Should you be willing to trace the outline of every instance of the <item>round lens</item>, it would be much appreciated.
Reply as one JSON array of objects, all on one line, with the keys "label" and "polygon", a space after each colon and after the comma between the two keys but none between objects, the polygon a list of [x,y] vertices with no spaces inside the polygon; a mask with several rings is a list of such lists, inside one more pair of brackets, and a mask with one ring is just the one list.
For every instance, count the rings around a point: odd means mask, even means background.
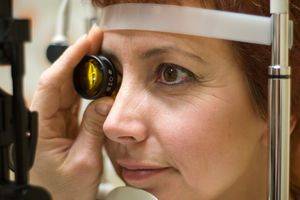
[{"label": "round lens", "polygon": [[103,81],[103,74],[99,63],[96,59],[90,58],[88,58],[88,59],[80,63],[79,64],[76,68],[74,72],[74,79],[75,87],[81,94],[82,95],[87,98],[92,98],[97,95],[101,88],[101,85]]}]

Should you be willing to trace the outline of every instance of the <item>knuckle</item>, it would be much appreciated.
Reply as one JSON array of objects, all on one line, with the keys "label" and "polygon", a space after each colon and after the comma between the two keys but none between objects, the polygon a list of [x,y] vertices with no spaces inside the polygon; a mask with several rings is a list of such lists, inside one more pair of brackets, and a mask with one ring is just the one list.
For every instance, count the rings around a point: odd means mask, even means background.
[{"label": "knuckle", "polygon": [[38,82],[38,89],[42,89],[46,87],[50,87],[48,86],[51,85],[51,69],[49,68],[45,70],[41,75]]},{"label": "knuckle", "polygon": [[94,135],[95,135],[101,132],[102,130],[102,125],[99,120],[90,118],[92,119],[87,118],[83,123],[83,129],[88,132]]},{"label": "knuckle", "polygon": [[84,114],[82,125],[84,130],[94,134],[97,134],[102,131],[103,127],[104,117],[96,113],[96,112],[93,105],[89,105]]}]

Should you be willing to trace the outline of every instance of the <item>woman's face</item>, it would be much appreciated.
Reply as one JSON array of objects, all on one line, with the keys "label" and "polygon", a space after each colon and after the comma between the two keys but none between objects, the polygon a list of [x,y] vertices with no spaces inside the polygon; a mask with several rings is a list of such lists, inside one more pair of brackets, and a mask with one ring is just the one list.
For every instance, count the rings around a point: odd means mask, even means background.
[{"label": "woman's face", "polygon": [[229,42],[212,39],[179,35],[138,31],[110,31],[104,33],[104,39],[101,53],[110,58],[123,77],[122,83],[114,104],[104,124],[104,129],[106,137],[106,148],[117,172],[127,184],[151,192],[160,199],[170,199],[174,200],[191,199],[245,199],[258,199],[262,197],[265,188],[266,160],[267,153],[264,139],[267,131],[266,124],[259,116],[254,109],[246,79],[239,65],[238,59],[234,54]]}]

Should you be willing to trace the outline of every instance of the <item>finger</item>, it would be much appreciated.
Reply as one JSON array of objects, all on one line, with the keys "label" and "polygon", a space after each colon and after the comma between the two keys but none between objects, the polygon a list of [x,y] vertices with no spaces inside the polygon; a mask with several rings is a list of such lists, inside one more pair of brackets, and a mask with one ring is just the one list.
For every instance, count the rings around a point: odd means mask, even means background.
[{"label": "finger", "polygon": [[[32,108],[35,109],[36,107],[40,108],[40,112],[41,117],[50,118],[55,112],[56,114],[57,109],[49,108],[49,106],[44,104],[44,99],[49,101],[49,99],[56,100],[55,102],[56,107],[60,106],[64,109],[68,108],[75,102],[73,101],[78,101],[78,97],[76,98],[77,94],[74,89],[72,80],[72,76],[74,68],[80,61],[84,55],[91,53],[95,53],[99,49],[102,44],[102,39],[103,35],[101,30],[95,25],[91,30],[88,35],[85,35],[78,39],[76,43],[67,49],[59,59],[53,64],[51,68],[47,69],[42,75],[39,82],[39,86],[34,99]],[[59,92],[63,94],[64,98],[59,98]],[[60,102],[56,101],[60,100]]]},{"label": "finger", "polygon": [[[103,33],[101,29],[96,25],[94,25],[89,32],[87,39],[89,40],[90,46],[88,54],[97,54],[101,46],[103,37]],[[71,117],[70,123],[70,126],[68,126],[69,130],[67,132],[69,138],[75,139],[79,131],[77,130],[78,128],[78,114],[72,114]],[[77,112],[75,113],[78,113],[79,109],[78,110],[79,106],[76,106],[77,110]]]},{"label": "finger", "polygon": [[67,116],[66,117],[66,126],[67,130],[66,133],[66,137],[73,140],[77,137],[79,130],[79,114],[81,107],[81,102],[80,100],[78,104],[74,104],[70,110]]},{"label": "finger", "polygon": [[[98,26],[94,25],[92,28],[89,32],[89,33],[86,37],[87,42],[88,40],[89,46],[87,50],[88,50],[82,57],[87,54],[96,54],[102,44],[102,40],[103,34],[101,30]],[[71,81],[65,81],[64,85],[66,85],[66,86],[62,88],[61,92],[64,94],[65,94],[70,91],[72,91],[75,99],[76,96],[78,96],[73,86],[73,77],[72,79],[74,67],[78,64],[78,61],[71,70],[71,77],[69,80]],[[68,106],[69,104],[67,103],[69,103],[67,98],[62,98],[61,102],[61,106],[64,107]]]},{"label": "finger", "polygon": [[[79,107],[80,103],[80,99],[73,86],[73,77],[72,79],[73,70],[83,57],[85,55],[99,48],[102,42],[102,34],[99,28],[94,27],[90,32],[89,35],[85,35],[78,39],[76,43],[69,47],[57,61],[48,69],[41,76],[37,90],[34,95],[33,101],[31,106],[31,110],[38,111],[39,115],[40,132],[39,136],[44,138],[63,137],[71,135],[67,132],[71,129],[67,126],[72,126],[72,135],[76,136],[77,120],[78,111],[72,113],[72,110],[79,110],[74,108]],[[72,114],[72,117],[68,116]]]},{"label": "finger", "polygon": [[72,83],[72,78],[70,68],[79,61],[84,54],[89,51],[89,43],[85,36],[82,36],[77,42],[67,49],[61,57],[54,63],[52,67],[47,69],[42,75],[39,82],[37,90],[34,95],[31,107],[31,110],[39,112],[39,139],[43,138],[47,139],[51,138],[66,137],[67,128],[66,126],[65,119],[69,111],[74,105],[79,104],[79,99],[76,93],[73,88]]},{"label": "finger", "polygon": [[89,52],[90,48],[90,43],[88,39],[87,38],[87,34],[85,34],[82,36],[62,54],[58,60],[49,68],[49,73],[47,77],[43,77],[46,79],[45,81],[49,80],[49,82],[58,86],[61,86],[66,80],[66,78],[71,78],[73,73],[73,70],[83,57],[85,55]]},{"label": "finger", "polygon": [[103,124],[111,108],[113,103],[113,99],[109,97],[104,97],[93,102],[88,106],[84,114],[80,129],[79,134],[76,139],[70,150],[66,162],[70,163],[84,160],[84,163],[90,166],[99,166],[99,159],[101,159],[102,153],[102,148],[104,136],[103,129]]},{"label": "finger", "polygon": [[57,111],[61,107],[65,109],[71,106],[74,102],[74,100],[79,100],[74,98],[75,92],[72,85],[72,72],[74,67],[89,50],[89,40],[86,39],[87,36],[83,36],[73,45],[69,47],[57,61],[49,68],[43,73],[39,81],[38,87],[36,92],[35,92],[31,108],[36,111],[38,111],[41,119],[48,119],[52,117]]},{"label": "finger", "polygon": [[97,54],[100,50],[102,44],[103,38],[103,32],[95,23],[91,29],[88,35],[88,39],[90,43],[90,49],[89,54]]}]

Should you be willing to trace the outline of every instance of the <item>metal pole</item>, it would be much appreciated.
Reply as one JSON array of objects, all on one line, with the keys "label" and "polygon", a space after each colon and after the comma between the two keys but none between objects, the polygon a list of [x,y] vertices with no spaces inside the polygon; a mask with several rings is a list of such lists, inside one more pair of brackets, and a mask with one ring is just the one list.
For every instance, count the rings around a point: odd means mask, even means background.
[{"label": "metal pole", "polygon": [[269,126],[270,136],[269,163],[269,200],[289,200],[289,179],[290,157],[290,118],[291,86],[291,82],[290,78],[291,74],[291,70],[289,66],[289,47],[290,43],[289,16],[289,0],[271,0],[271,9],[273,26],[272,47],[272,66],[269,67]]}]

